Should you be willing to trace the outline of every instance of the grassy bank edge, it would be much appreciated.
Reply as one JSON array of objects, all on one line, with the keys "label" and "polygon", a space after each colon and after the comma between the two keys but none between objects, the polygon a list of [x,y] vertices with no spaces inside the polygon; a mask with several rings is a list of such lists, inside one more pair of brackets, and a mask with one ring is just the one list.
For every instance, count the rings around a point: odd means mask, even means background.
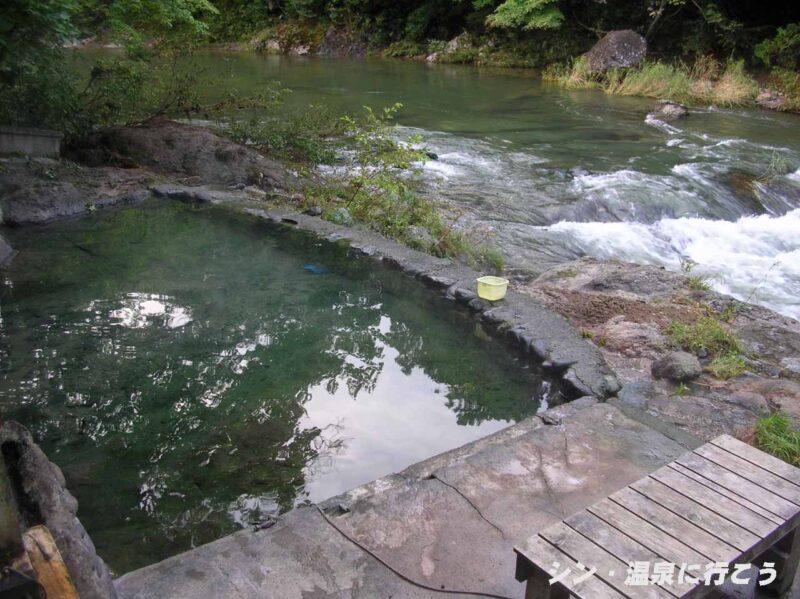
[{"label": "grassy bank edge", "polygon": [[690,65],[681,62],[647,61],[639,66],[627,69],[612,69],[603,73],[593,72],[584,57],[579,57],[570,63],[551,65],[542,72],[543,79],[557,84],[567,89],[595,89],[613,95],[648,97],[658,99],[666,99],[688,105],[707,105],[723,107],[754,107],[761,88],[769,88],[784,96],[782,111],[795,112],[800,111],[800,73],[777,68],[758,79],[746,70],[743,61],[729,60],[723,63],[704,55]]}]

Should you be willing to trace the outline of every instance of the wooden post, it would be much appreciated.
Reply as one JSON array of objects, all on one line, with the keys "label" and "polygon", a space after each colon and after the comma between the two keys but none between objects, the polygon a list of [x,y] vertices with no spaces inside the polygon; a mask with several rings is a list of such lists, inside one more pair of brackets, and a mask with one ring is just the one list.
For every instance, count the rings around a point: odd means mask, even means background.
[{"label": "wooden post", "polygon": [[767,559],[764,561],[774,561],[777,572],[777,578],[772,584],[765,587],[780,597],[790,589],[792,585],[798,569],[798,564],[800,561],[800,533],[797,528],[792,531],[779,540],[767,554]]},{"label": "wooden post", "polygon": [[24,542],[27,555],[38,582],[46,590],[46,596],[50,598],[69,599],[80,599],[62,557],[49,531],[46,527],[40,525],[31,528],[24,534]]}]

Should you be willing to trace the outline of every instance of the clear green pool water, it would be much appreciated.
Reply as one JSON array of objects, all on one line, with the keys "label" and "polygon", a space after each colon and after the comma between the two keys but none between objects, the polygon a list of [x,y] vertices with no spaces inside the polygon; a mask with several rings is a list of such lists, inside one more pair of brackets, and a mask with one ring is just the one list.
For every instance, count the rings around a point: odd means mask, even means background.
[{"label": "clear green pool water", "polygon": [[369,260],[346,258],[346,249],[212,208],[200,209],[172,203],[114,212],[12,233],[12,243],[21,253],[0,276],[0,405],[2,416],[28,425],[52,460],[59,464],[80,504],[79,515],[101,554],[118,574],[156,561],[307,501],[317,501],[490,433],[535,412],[547,387],[541,378],[477,333],[472,320],[396,272],[376,268]]}]

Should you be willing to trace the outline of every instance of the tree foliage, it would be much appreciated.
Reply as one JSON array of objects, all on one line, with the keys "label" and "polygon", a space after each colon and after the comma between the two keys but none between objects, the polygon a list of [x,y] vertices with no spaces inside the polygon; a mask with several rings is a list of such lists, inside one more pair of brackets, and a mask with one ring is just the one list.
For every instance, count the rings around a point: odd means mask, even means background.
[{"label": "tree foliage", "polygon": [[792,23],[778,29],[776,35],[772,38],[767,39],[755,46],[755,55],[767,65],[771,66],[774,65],[787,69],[797,69],[800,65],[800,23]]},{"label": "tree foliage", "polygon": [[170,42],[191,40],[206,34],[209,27],[204,19],[212,17],[219,12],[209,0],[114,0],[110,3],[99,0],[82,0],[80,14],[92,17],[103,33],[116,41],[127,44],[140,45],[147,41]]},{"label": "tree foliage", "polygon": [[[560,27],[564,20],[564,16],[557,6],[558,0],[504,0],[487,18],[486,22],[490,27],[507,28],[519,28],[524,30],[543,29],[554,29]],[[483,9],[494,4],[494,0],[475,0],[474,4],[477,9]]]},{"label": "tree foliage", "polygon": [[[71,135],[86,133],[94,126],[125,123],[150,113],[164,112],[169,107],[188,102],[191,89],[185,77],[174,69],[170,60],[178,48],[182,54],[194,42],[204,37],[207,31],[206,19],[217,15],[215,7],[206,0],[6,0],[0,20],[0,122],[60,129]],[[63,46],[88,33],[123,46],[126,52],[121,56],[101,59],[88,70],[88,76],[81,77]]]}]

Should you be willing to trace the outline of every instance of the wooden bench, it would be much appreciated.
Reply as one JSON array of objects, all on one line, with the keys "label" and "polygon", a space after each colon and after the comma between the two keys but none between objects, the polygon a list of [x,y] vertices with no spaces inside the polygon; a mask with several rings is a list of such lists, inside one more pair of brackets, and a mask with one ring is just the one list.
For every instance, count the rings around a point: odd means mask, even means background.
[{"label": "wooden bench", "polygon": [[[527,582],[526,599],[559,599],[573,596],[590,599],[699,597],[715,588],[704,581],[706,566],[713,563],[756,565],[774,561],[777,574],[769,589],[780,595],[791,587],[800,556],[800,470],[727,435],[723,435],[571,517],[540,532],[515,549],[517,555],[516,578]],[[636,570],[636,562],[659,566],[660,574],[674,564],[672,581],[666,576],[648,577],[644,585],[628,575]],[[701,566],[686,572],[683,582],[679,582],[679,571],[683,564]],[[570,574],[551,584],[550,580],[568,569]],[[737,578],[756,578],[759,573],[752,571]],[[596,572],[587,578],[586,573],[594,568]]]}]

